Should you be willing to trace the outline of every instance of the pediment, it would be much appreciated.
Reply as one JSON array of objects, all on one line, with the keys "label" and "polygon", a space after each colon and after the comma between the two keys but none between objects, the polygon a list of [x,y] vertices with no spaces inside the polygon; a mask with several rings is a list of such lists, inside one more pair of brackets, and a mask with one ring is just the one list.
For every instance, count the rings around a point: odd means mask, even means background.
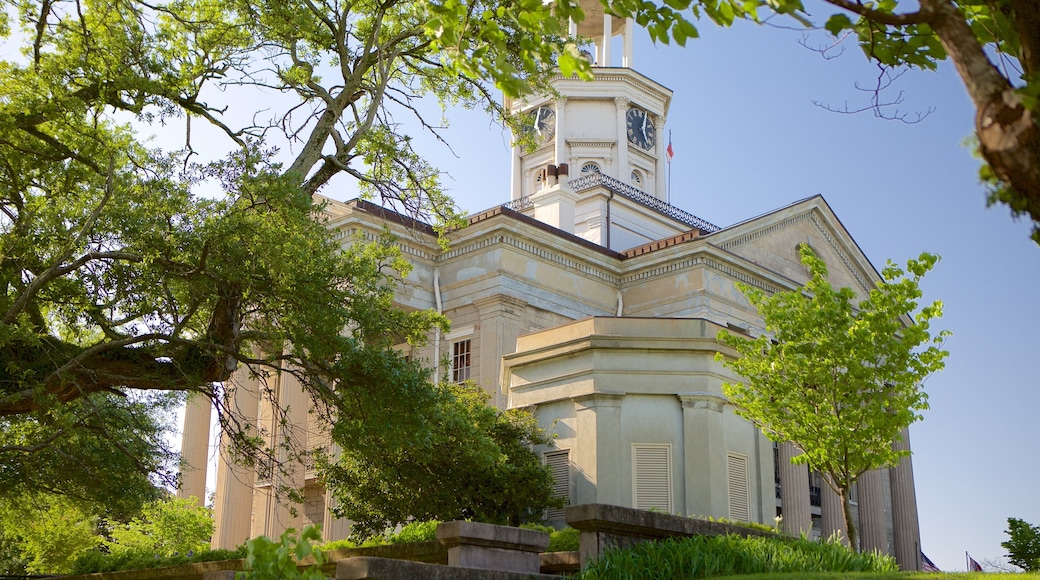
[{"label": "pediment", "polygon": [[724,229],[706,238],[710,244],[800,284],[808,280],[808,270],[800,261],[798,250],[799,244],[808,243],[827,264],[831,282],[836,287],[851,287],[862,296],[880,280],[879,274],[831,209],[822,196],[816,196]]}]

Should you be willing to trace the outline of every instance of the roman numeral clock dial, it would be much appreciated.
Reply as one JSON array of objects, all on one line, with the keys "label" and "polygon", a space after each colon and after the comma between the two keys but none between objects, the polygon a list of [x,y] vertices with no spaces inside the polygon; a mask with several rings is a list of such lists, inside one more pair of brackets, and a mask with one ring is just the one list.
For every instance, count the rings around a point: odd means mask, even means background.
[{"label": "roman numeral clock dial", "polygon": [[645,110],[635,107],[631,107],[628,111],[626,116],[627,120],[627,136],[629,142],[645,150],[649,150],[653,149],[656,142],[656,129],[650,115]]}]

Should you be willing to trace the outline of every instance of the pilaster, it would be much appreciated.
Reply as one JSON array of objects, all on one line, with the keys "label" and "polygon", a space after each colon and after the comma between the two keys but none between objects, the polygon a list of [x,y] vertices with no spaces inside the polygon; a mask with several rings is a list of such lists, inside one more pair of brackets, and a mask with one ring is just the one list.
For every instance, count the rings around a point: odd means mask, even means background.
[{"label": "pilaster", "polygon": [[[629,505],[622,496],[620,478],[615,475],[622,472],[622,453],[620,417],[624,394],[612,393],[597,393],[575,399],[576,419],[576,438],[579,443],[574,454],[574,462],[576,473],[576,504],[593,503],[602,503],[616,505]],[[603,478],[600,474],[610,474]]]},{"label": "pilaster", "polygon": [[629,148],[629,143],[627,133],[627,115],[630,105],[630,100],[625,97],[616,97],[614,100],[616,108],[618,137],[617,144],[617,166],[614,170],[614,177],[624,183],[629,183],[630,181],[628,173],[631,171]]},{"label": "pilaster", "polygon": [[726,481],[726,463],[724,434],[722,422],[725,399],[712,393],[677,393],[682,406],[683,418],[683,447],[685,471],[685,513],[691,516],[729,517]]},{"label": "pilaster", "polygon": [[565,120],[566,112],[566,97],[561,96],[556,99],[555,106],[556,115],[555,119],[554,148],[554,163],[558,166],[565,163],[569,163],[566,148],[566,124]]},{"label": "pilaster", "polygon": [[516,338],[520,335],[521,323],[527,302],[501,293],[493,296],[473,301],[473,305],[477,308],[481,331],[479,335],[480,344],[479,357],[481,385],[493,398],[493,402],[498,409],[505,409],[508,403],[507,385],[502,382],[501,373],[502,356],[516,352]]}]

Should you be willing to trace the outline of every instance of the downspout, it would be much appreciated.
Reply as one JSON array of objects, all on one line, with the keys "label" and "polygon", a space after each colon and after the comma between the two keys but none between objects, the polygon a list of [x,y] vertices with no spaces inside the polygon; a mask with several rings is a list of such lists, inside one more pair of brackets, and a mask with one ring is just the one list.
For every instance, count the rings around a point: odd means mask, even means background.
[{"label": "downspout", "polygon": [[606,206],[606,219],[605,246],[608,250],[611,249],[610,241],[611,221],[611,208],[610,203],[614,195],[614,191],[609,191],[609,194]]},{"label": "downspout", "polygon": [[[439,324],[435,329],[434,350],[435,372],[434,376],[436,381],[440,381],[440,354],[441,338],[442,332]],[[439,284],[439,269],[435,267],[433,271],[433,288],[435,300],[436,310],[439,315],[443,315],[442,299]]]}]

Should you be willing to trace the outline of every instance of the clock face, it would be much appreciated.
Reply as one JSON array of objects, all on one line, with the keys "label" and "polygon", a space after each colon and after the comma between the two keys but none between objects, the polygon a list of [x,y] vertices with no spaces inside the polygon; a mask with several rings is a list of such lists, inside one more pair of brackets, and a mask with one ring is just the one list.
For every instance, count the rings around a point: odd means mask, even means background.
[{"label": "clock face", "polygon": [[532,125],[532,129],[536,134],[539,141],[543,142],[549,139],[554,135],[556,126],[555,112],[551,107],[545,106],[541,106],[531,113]]},{"label": "clock face", "polygon": [[628,110],[627,117],[627,135],[629,142],[645,150],[653,149],[656,141],[656,129],[650,116],[645,110],[633,107]]}]

